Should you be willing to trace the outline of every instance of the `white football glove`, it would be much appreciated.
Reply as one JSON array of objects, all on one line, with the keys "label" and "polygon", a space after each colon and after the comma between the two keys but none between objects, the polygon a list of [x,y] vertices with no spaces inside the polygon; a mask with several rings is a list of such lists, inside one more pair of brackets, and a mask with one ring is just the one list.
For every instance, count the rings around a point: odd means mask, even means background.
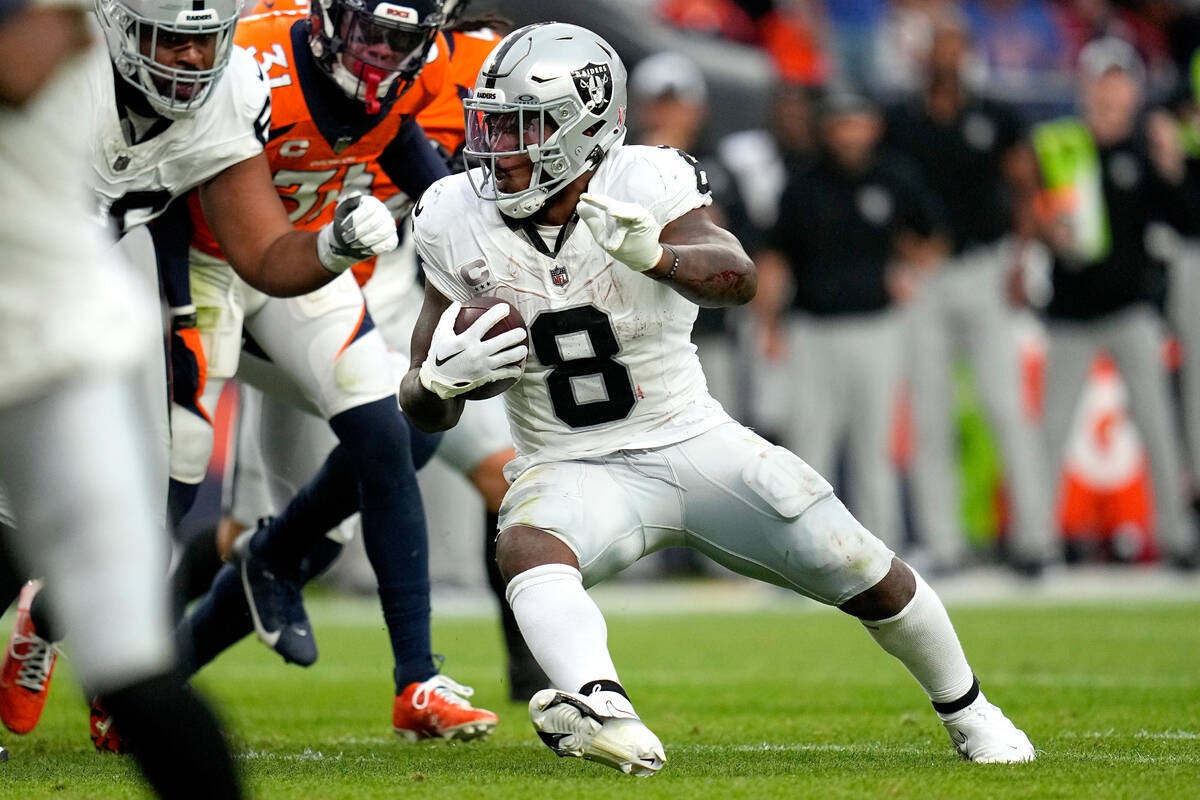
[{"label": "white football glove", "polygon": [[321,228],[317,238],[317,249],[318,257],[323,266],[331,272],[339,274],[355,264],[374,256],[394,250],[399,244],[395,221],[385,205],[375,197],[368,195],[351,195],[340,200],[335,209],[334,220]]},{"label": "white football glove", "polygon": [[528,348],[520,343],[527,337],[523,329],[510,330],[486,340],[481,337],[509,314],[509,307],[505,302],[489,309],[461,334],[454,333],[455,320],[462,306],[456,300],[443,313],[433,333],[428,356],[420,368],[419,377],[422,385],[442,399],[449,399],[489,382],[521,376]]},{"label": "white football glove", "polygon": [[658,264],[663,254],[659,239],[662,227],[648,210],[636,203],[619,201],[604,195],[584,192],[575,210],[587,226],[598,243],[616,259],[637,272],[645,272]]}]

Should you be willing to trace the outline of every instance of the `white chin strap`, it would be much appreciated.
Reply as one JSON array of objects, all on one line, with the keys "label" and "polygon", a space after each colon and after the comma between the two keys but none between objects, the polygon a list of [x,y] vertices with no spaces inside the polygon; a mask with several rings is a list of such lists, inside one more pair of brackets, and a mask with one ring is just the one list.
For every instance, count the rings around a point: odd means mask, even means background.
[{"label": "white chin strap", "polygon": [[552,194],[547,188],[543,187],[533,190],[529,190],[509,195],[500,194],[497,205],[502,214],[511,218],[520,219],[530,216],[539,210]]}]

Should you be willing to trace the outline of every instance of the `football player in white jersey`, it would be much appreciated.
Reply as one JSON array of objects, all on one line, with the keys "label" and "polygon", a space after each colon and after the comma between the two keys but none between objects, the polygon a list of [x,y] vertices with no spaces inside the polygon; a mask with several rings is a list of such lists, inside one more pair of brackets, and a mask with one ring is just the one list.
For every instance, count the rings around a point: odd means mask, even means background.
[{"label": "football player in white jersey", "polygon": [[[529,706],[534,729],[558,755],[588,758],[637,776],[654,774],[666,757],[659,739],[639,720],[607,651],[605,621],[584,589],[662,547],[687,544],[741,574],[787,587],[859,618],[876,641],[905,665],[924,689],[960,753],[974,761],[1028,761],[1035,757],[1029,739],[983,696],[940,599],[922,579],[852,517],[824,479],[794,454],[771,444],[731,419],[709,395],[688,333],[700,305],[744,304],[756,290],[753,264],[736,240],[709,220],[707,181],[690,157],[675,149],[625,146],[626,71],[610,45],[584,28],[543,22],[506,36],[485,64],[467,108],[467,157],[479,166],[433,184],[414,211],[414,236],[428,279],[424,306],[413,339],[411,368],[401,383],[400,402],[414,423],[430,431],[453,427],[463,407],[462,393],[490,381],[520,376],[504,395],[518,455],[506,472],[512,483],[501,510],[498,559],[510,603],[526,640],[554,687],[535,694]],[[500,303],[459,335],[453,327],[461,303],[480,295],[496,296],[517,308],[528,324],[528,346],[520,329],[481,338],[509,310]]]},{"label": "football player in white jersey", "polygon": [[[95,0],[95,11],[107,48],[93,48],[73,77],[75,92],[66,107],[91,130],[89,183],[97,201],[90,204],[118,237],[135,227],[154,221],[174,199],[197,188],[211,227],[230,264],[247,283],[270,295],[300,295],[320,288],[363,259],[396,248],[395,224],[385,205],[371,197],[350,197],[339,203],[333,221],[316,233],[292,227],[273,184],[263,147],[270,118],[270,96],[266,81],[253,58],[231,44],[242,0]],[[143,361],[141,374],[147,399],[144,417],[157,433],[150,469],[165,472],[170,437],[165,405],[153,401],[166,394],[161,350]],[[48,669],[38,691],[0,684],[0,716],[37,717],[44,703]],[[152,506],[165,512],[167,475],[152,484]],[[104,292],[87,295],[79,285],[72,296],[103,308]],[[80,338],[85,342],[105,338],[102,328]],[[29,364],[36,364],[37,349],[29,350]],[[151,331],[146,340],[159,342],[159,333]],[[58,336],[47,341],[66,345]]]},{"label": "football player in white jersey", "polygon": [[[175,675],[163,567],[166,545],[152,508],[145,432],[129,375],[157,326],[153,296],[115,259],[103,228],[94,222],[86,182],[94,128],[89,119],[63,116],[79,99],[79,86],[93,48],[84,5],[81,1],[1,0],[0,5],[0,342],[0,479],[10,488],[18,529],[7,536],[23,570],[47,576],[55,623],[72,627],[73,666],[89,692],[99,694],[124,727],[148,780],[162,797],[240,797],[231,758],[215,719]],[[32,681],[45,664],[45,649],[23,637],[11,643],[17,680]],[[28,625],[28,606],[22,602],[17,627]]]}]

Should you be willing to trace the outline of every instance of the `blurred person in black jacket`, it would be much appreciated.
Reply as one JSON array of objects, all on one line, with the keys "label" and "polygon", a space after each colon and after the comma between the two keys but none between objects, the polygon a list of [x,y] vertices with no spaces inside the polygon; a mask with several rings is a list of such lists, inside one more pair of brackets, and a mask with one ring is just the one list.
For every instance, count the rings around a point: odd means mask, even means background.
[{"label": "blurred person in black jacket", "polygon": [[840,451],[845,446],[850,507],[859,519],[894,549],[904,543],[899,484],[890,446],[896,400],[905,358],[904,324],[896,303],[908,297],[908,271],[936,262],[944,248],[945,212],[935,194],[908,161],[878,149],[883,123],[878,109],[866,96],[841,89],[832,91],[821,103],[820,153],[814,162],[791,172],[779,206],[779,218],[767,236],[767,248],[759,253],[759,308],[767,317],[765,328],[778,331],[780,339],[771,346],[783,349],[792,403],[784,437],[787,445],[822,474],[834,475]]},{"label": "blurred person in black jacket", "polygon": [[913,507],[917,531],[935,570],[961,566],[968,549],[962,529],[955,436],[954,365],[960,353],[969,356],[980,397],[1002,453],[1013,515],[1006,548],[1010,562],[1025,572],[1037,572],[1043,563],[1056,557],[1055,530],[1044,455],[1035,419],[1023,412],[1020,356],[1006,286],[1025,245],[1016,233],[1014,186],[1009,178],[1025,144],[1025,126],[1013,108],[976,95],[968,85],[969,35],[964,19],[948,14],[938,21],[927,55],[925,88],[889,112],[888,141],[919,165],[948,210],[951,236],[951,256],[919,288],[911,317],[912,347],[911,396],[915,433],[912,471]]}]

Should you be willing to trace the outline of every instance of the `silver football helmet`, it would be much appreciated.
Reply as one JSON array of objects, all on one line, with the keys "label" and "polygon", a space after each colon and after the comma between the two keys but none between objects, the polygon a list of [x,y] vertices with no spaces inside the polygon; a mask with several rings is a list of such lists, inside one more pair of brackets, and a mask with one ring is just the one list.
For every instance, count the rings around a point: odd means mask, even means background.
[{"label": "silver football helmet", "polygon": [[[502,214],[515,218],[529,217],[563,186],[600,163],[608,151],[626,136],[626,70],[613,48],[597,34],[572,24],[549,22],[526,26],[507,35],[492,51],[482,67],[472,95],[464,101],[466,132],[464,159],[473,189],[483,199],[496,202]],[[514,192],[500,192],[496,181],[497,159],[525,154],[533,164],[529,188]]]},{"label": "silver football helmet", "polygon": [[[242,7],[242,0],[96,0],[96,11],[112,60],[123,79],[141,91],[158,114],[171,119],[178,119],[193,113],[207,102],[217,81],[228,63],[232,47],[234,30]],[[182,69],[161,64],[154,58],[158,47],[184,47],[190,41],[213,49],[212,65],[206,69]]]}]

